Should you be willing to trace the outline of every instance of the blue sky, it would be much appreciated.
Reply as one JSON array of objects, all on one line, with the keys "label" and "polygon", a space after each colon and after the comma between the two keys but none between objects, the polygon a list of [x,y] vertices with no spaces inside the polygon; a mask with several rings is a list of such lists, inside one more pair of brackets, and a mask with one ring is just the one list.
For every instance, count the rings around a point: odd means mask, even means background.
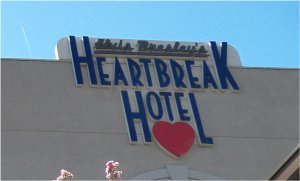
[{"label": "blue sky", "polygon": [[183,41],[200,42],[214,41],[221,42],[227,42],[236,48],[240,55],[243,66],[254,67],[270,67],[299,68],[299,1],[282,2],[258,1],[244,2],[240,1],[218,2],[198,1],[150,2],[146,1],[136,2],[105,2],[101,1],[91,2],[59,2],[55,1],[49,2],[36,1],[26,2],[16,2],[2,1],[1,6],[1,58],[20,58],[55,59],[54,48],[60,38],[71,35],[104,38]]}]

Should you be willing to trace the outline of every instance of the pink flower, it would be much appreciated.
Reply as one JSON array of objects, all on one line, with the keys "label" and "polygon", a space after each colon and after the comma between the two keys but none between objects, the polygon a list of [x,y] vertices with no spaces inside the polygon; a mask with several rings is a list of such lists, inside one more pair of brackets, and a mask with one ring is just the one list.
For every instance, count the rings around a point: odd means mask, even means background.
[{"label": "pink flower", "polygon": [[67,171],[67,170],[62,169],[61,171],[61,175],[57,177],[56,181],[70,180],[71,179],[74,177],[72,173]]},{"label": "pink flower", "polygon": [[106,164],[106,166],[112,166],[114,162],[112,159],[110,162],[109,160]]},{"label": "pink flower", "polygon": [[119,166],[119,162],[115,162],[112,164],[114,167],[118,167]]},{"label": "pink flower", "polygon": [[64,179],[62,178],[64,177],[60,176],[58,177],[57,177],[56,181],[62,181]]},{"label": "pink flower", "polygon": [[120,178],[122,173],[122,171],[118,171],[117,174],[117,178]]},{"label": "pink flower", "polygon": [[121,176],[122,173],[123,172],[118,170],[119,162],[116,162],[112,160],[110,162],[109,160],[106,164],[106,170],[105,168],[106,178],[111,181],[114,180],[119,180]]}]

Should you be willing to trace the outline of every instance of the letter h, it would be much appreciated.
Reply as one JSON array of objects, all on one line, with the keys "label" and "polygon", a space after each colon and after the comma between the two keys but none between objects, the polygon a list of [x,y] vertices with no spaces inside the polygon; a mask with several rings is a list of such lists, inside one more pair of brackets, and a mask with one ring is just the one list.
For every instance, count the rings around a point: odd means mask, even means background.
[{"label": "letter h", "polygon": [[144,137],[144,141],[148,143],[151,142],[151,135],[148,123],[147,122],[147,117],[144,106],[142,96],[141,91],[135,91],[135,95],[138,108],[139,109],[138,112],[133,112],[131,107],[130,104],[128,93],[128,92],[124,90],[122,91],[121,92],[122,100],[123,104],[123,108],[125,112],[129,134],[130,142],[133,143],[138,141],[137,135],[134,122],[136,120],[140,120],[142,124],[142,126]]},{"label": "letter h", "polygon": [[78,51],[76,43],[76,39],[75,36],[69,36],[69,40],[71,52],[73,68],[74,73],[75,77],[76,85],[81,85],[83,84],[83,80],[81,68],[81,63],[86,63],[89,77],[90,85],[97,85],[97,80],[95,72],[94,64],[91,49],[88,36],[83,36],[83,44],[85,52],[86,57],[81,57],[78,55]]}]

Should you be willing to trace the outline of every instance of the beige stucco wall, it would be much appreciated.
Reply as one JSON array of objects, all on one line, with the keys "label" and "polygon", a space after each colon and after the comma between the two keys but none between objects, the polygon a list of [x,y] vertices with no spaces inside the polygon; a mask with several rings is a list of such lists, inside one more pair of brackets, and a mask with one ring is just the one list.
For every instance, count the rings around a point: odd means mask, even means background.
[{"label": "beige stucco wall", "polygon": [[278,165],[297,145],[299,141],[299,69],[242,68],[234,68],[230,69],[240,87],[240,92],[232,93],[216,91],[204,91],[196,93],[206,134],[214,138],[214,145],[210,147],[201,147],[196,145],[181,159],[174,159],[162,151],[155,143],[148,145],[141,144],[131,145],[128,139],[127,130],[122,107],[119,88],[92,88],[86,85],[80,88],[75,86],[71,62],[49,61],[1,60],[2,93],[1,100],[2,105],[1,124],[1,163],[2,179],[55,179],[62,167],[75,173],[75,179],[98,180],[105,178],[104,171],[106,162],[112,159],[120,162],[120,166],[124,173],[123,178],[128,179],[145,172],[164,168],[168,165],[184,165],[191,169],[225,179],[267,179]]}]

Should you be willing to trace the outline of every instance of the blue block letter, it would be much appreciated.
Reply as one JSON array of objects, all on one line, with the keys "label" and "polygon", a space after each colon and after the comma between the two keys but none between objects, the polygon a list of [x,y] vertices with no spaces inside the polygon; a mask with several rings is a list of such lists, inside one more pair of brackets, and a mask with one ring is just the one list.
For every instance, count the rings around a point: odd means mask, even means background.
[{"label": "blue block letter", "polygon": [[98,68],[99,76],[101,85],[111,85],[111,82],[107,80],[104,80],[108,78],[109,78],[109,74],[104,74],[102,65],[103,64],[101,63],[106,61],[106,59],[101,57],[97,57],[96,59]]},{"label": "blue block letter", "polygon": [[115,74],[114,79],[114,85],[119,85],[119,83],[120,79],[123,83],[123,85],[128,86],[128,82],[123,71],[121,66],[117,57],[115,59],[115,70],[114,68],[115,73],[114,76]]},{"label": "blue block letter", "polygon": [[94,64],[92,54],[90,45],[89,40],[90,39],[86,36],[83,37],[83,43],[86,56],[84,57],[80,57],[78,53],[78,49],[77,49],[75,36],[69,36],[69,40],[71,51],[72,60],[73,68],[75,76],[76,85],[82,85],[83,83],[83,79],[81,69],[81,63],[86,63],[87,65],[90,83],[90,85],[97,85],[97,80],[95,72]]},{"label": "blue block letter", "polygon": [[197,137],[201,139],[200,140],[201,144],[208,145],[214,144],[213,143],[213,139],[210,137],[206,137],[203,127],[202,122],[200,116],[200,112],[199,114],[198,109],[194,94],[193,93],[189,93],[189,97],[191,106],[193,111],[194,116],[197,128],[199,137]]},{"label": "blue block letter", "polygon": [[[149,112],[151,116],[154,120],[159,120],[161,119],[163,115],[163,111],[161,101],[159,96],[155,92],[151,91],[147,93],[146,97],[146,101]],[[157,109],[157,114],[155,114],[153,107],[153,105],[151,103],[151,97],[153,97],[155,101],[157,106],[156,105]]]},{"label": "blue block letter", "polygon": [[127,61],[129,69],[132,82],[132,85],[135,86],[143,86],[143,84],[140,80],[141,74],[141,69],[138,63],[137,63],[133,60],[129,58],[128,57],[128,61]]},{"label": "blue block letter", "polygon": [[208,66],[204,60],[203,63],[203,82],[204,88],[208,88],[208,84],[211,84],[215,90],[216,89],[218,88],[216,83],[211,72],[210,71]]},{"label": "blue block letter", "polygon": [[181,88],[186,88],[186,86],[183,81],[184,77],[184,71],[180,64],[179,64],[175,61],[171,59],[170,62],[171,68],[173,73],[174,83],[175,81],[175,86],[178,88],[183,87]]},{"label": "blue block letter", "polygon": [[183,97],[184,95],[184,93],[180,92],[175,92],[174,95],[175,95],[175,99],[176,103],[179,116],[181,121],[189,121],[190,119],[191,118],[185,115],[186,114],[188,113],[188,110],[187,109],[183,109],[181,102],[180,97]]},{"label": "blue block letter", "polygon": [[212,41],[210,43],[215,63],[219,78],[222,90],[223,89],[228,89],[227,80],[228,80],[234,90],[239,90],[239,88],[233,77],[228,69],[227,64],[227,44],[226,42],[222,42],[221,53],[219,54],[216,42]]},{"label": "blue block letter", "polygon": [[155,59],[154,61],[158,79],[160,87],[162,88],[163,87],[167,87],[170,83],[170,78],[167,72],[167,64],[163,61],[159,59]]},{"label": "blue block letter", "polygon": [[193,76],[192,71],[191,65],[195,64],[194,63],[194,61],[190,60],[186,60],[185,63],[188,76],[191,87],[192,88],[197,88],[197,89],[201,88],[201,85],[195,83],[200,80],[198,78]]},{"label": "blue block letter", "polygon": [[128,129],[129,131],[130,142],[137,142],[138,140],[136,131],[134,123],[135,120],[137,120],[141,121],[144,135],[144,138],[145,142],[151,142],[151,136],[149,126],[147,121],[147,117],[144,106],[142,96],[141,91],[135,91],[136,103],[138,108],[138,112],[133,112],[131,107],[129,99],[128,92],[123,90],[124,91],[121,91],[122,100],[123,104],[123,108],[125,111]]}]

